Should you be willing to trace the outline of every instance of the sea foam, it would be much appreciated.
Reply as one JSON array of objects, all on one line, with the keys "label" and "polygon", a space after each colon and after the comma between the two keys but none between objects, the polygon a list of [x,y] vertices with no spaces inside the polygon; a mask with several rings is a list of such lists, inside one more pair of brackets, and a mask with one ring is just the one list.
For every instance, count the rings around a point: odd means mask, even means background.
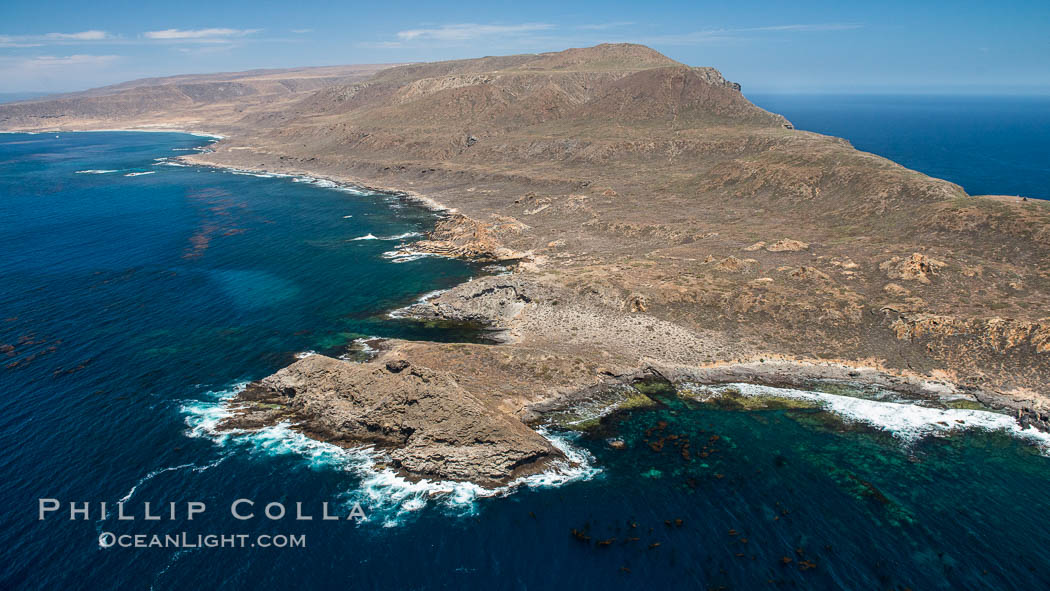
[{"label": "sea foam", "polygon": [[345,448],[310,438],[294,430],[290,424],[285,422],[255,431],[217,431],[218,423],[233,414],[228,404],[246,384],[240,383],[224,391],[208,393],[210,399],[187,402],[181,408],[187,424],[186,436],[207,438],[232,453],[245,450],[270,456],[293,455],[301,457],[311,468],[342,470],[351,475],[357,483],[340,497],[348,506],[361,502],[370,521],[385,527],[395,527],[402,524],[412,515],[431,505],[449,515],[462,516],[477,514],[479,499],[509,495],[521,488],[549,488],[589,479],[600,473],[591,454],[573,444],[572,435],[555,434],[543,428],[537,431],[565,455],[566,459],[556,461],[542,473],[516,479],[505,486],[491,489],[467,482],[424,479],[411,481],[385,465],[389,459],[385,454],[370,447]]},{"label": "sea foam", "polygon": [[425,293],[414,302],[408,306],[390,311],[387,315],[390,318],[398,319],[405,318],[409,316],[408,312],[413,306],[424,303],[449,291],[449,289],[440,289]]},{"label": "sea foam", "polygon": [[403,240],[409,238],[422,236],[422,233],[411,231],[400,234],[378,237],[370,233],[353,239],[354,241],[361,240],[379,240],[388,241]]},{"label": "sea foam", "polygon": [[277,173],[261,172],[237,169],[227,169],[231,174],[245,176],[250,176],[258,178],[287,178],[291,175]]},{"label": "sea foam", "polygon": [[908,445],[928,436],[944,436],[970,429],[979,429],[1002,432],[1037,446],[1045,454],[1050,455],[1050,434],[1031,428],[1022,429],[1012,416],[984,410],[937,408],[899,400],[877,400],[826,393],[740,383],[708,388],[718,393],[731,388],[748,397],[772,397],[808,401],[851,422],[864,424],[888,432]]},{"label": "sea foam", "polygon": [[419,232],[411,231],[400,234],[383,237],[379,238],[382,240],[402,240],[408,238],[415,237],[419,237],[423,235]]},{"label": "sea foam", "polygon": [[354,338],[348,347],[348,351],[340,355],[339,359],[346,361],[359,361],[363,359],[368,360],[373,358],[379,353],[379,349],[370,346],[369,342],[380,340],[382,337],[373,336]]},{"label": "sea foam", "polygon": [[395,250],[383,252],[380,256],[394,263],[404,263],[430,257],[453,258],[447,255],[436,253],[416,251],[406,248],[400,248]]}]

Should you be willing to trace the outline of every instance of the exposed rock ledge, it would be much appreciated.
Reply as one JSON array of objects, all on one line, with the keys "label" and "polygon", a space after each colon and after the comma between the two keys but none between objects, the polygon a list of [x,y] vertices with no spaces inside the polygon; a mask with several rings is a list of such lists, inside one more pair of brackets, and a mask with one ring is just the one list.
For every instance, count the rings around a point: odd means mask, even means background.
[{"label": "exposed rock ledge", "polygon": [[524,225],[510,221],[494,225],[483,223],[458,213],[453,213],[437,223],[434,230],[430,232],[427,239],[413,243],[411,248],[415,251],[483,261],[502,261],[520,259],[526,257],[528,253],[520,253],[504,246],[495,236],[494,229],[501,229],[519,232]]},{"label": "exposed rock ledge", "polygon": [[254,429],[281,421],[291,421],[308,436],[349,447],[372,445],[388,451],[395,467],[402,469],[408,476],[472,481],[487,486],[504,484],[510,480],[543,470],[552,459],[564,457],[547,440],[512,416],[495,409],[460,386],[450,373],[414,366],[402,359],[390,359],[382,363],[359,364],[313,354],[246,388],[237,398],[243,404],[235,410],[235,416],[224,422],[222,428]]},{"label": "exposed rock ledge", "polygon": [[[504,344],[496,345],[388,341],[378,357],[367,363],[352,363],[314,354],[248,386],[235,402],[235,415],[221,427],[253,429],[287,420],[308,436],[346,446],[373,445],[388,452],[394,466],[408,477],[471,481],[486,486],[498,486],[522,476],[542,471],[564,456],[529,426],[543,421],[551,413],[608,388],[655,376],[676,383],[709,383],[746,382],[774,386],[806,388],[817,382],[851,383],[889,389],[927,400],[968,400],[1013,411],[1022,425],[1046,429],[1050,410],[1042,397],[1006,396],[937,376],[841,361],[771,358],[751,353],[737,343],[729,345],[718,334],[685,329],[626,306],[609,306],[608,294],[572,291],[534,275],[518,274],[478,278],[406,309],[406,314],[420,318],[482,323],[502,332]],[[730,350],[742,353],[742,360],[709,362],[709,354],[725,360]]]}]

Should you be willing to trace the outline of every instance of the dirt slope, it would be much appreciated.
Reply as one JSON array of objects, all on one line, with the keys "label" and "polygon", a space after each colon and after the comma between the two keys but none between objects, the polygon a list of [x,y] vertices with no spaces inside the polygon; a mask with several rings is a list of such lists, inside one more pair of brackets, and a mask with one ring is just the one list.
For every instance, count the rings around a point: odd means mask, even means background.
[{"label": "dirt slope", "polygon": [[[84,96],[0,106],[0,127],[27,129],[171,123],[193,125],[231,135],[198,163],[307,173],[425,196],[457,211],[416,248],[448,255],[517,261],[514,275],[469,283],[414,310],[421,316],[485,321],[503,330],[505,345],[391,344],[372,372],[344,372],[389,380],[379,364],[402,360],[449,387],[449,395],[519,419],[534,420],[540,407],[648,372],[693,379],[721,375],[781,382],[832,374],[929,392],[945,392],[1015,409],[1028,421],[1045,421],[1050,380],[1050,208],[1047,203],[968,196],[961,188],[854,149],[844,140],[793,129],[789,121],[750,104],[739,88],[714,69],[689,67],[642,46],[620,44],[549,53],[406,65],[376,72],[316,73],[294,84],[282,73],[138,85]],[[324,86],[314,91],[279,91],[295,84]],[[500,480],[487,464],[483,481]],[[444,476],[463,477],[463,461],[456,468]],[[533,440],[529,454],[545,448]]]}]

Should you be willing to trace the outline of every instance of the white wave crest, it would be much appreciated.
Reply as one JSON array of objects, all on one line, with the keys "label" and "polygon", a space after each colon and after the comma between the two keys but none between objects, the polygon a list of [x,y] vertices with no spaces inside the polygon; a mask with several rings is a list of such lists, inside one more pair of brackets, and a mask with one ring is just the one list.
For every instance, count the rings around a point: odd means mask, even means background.
[{"label": "white wave crest", "polygon": [[423,236],[420,232],[411,231],[400,234],[388,236],[379,238],[382,240],[402,240],[407,238]]},{"label": "white wave crest", "polygon": [[340,355],[339,359],[350,361],[359,361],[361,356],[371,359],[380,351],[369,345],[369,342],[378,340],[382,337],[370,336],[353,339],[349,347],[352,351]]},{"label": "white wave crest", "polygon": [[293,177],[293,182],[305,183],[324,188],[338,188],[340,185],[330,180],[304,176]]},{"label": "white wave crest", "polygon": [[185,435],[196,438],[208,438],[220,445],[224,444],[228,434],[217,431],[217,426],[223,420],[233,415],[228,403],[247,386],[248,382],[238,382],[226,390],[217,392],[207,392],[213,399],[188,402],[180,407],[180,411],[187,416],[186,421],[189,428]]},{"label": "white wave crest", "polygon": [[106,174],[118,172],[117,170],[95,169],[90,169],[86,170],[80,170],[75,172],[75,174]]},{"label": "white wave crest", "polygon": [[950,409],[935,408],[904,401],[871,400],[863,398],[792,389],[738,383],[712,388],[716,393],[731,387],[748,397],[777,397],[809,401],[849,421],[865,424],[886,431],[907,444],[929,436],[946,436],[952,433],[970,429],[979,429],[1002,432],[1038,446],[1044,454],[1050,454],[1050,434],[1031,428],[1023,429],[1011,416],[990,411],[970,409]]},{"label": "white wave crest", "polygon": [[231,174],[243,176],[250,176],[258,178],[286,178],[291,175],[287,175],[278,173],[261,172],[248,170],[234,169],[227,169]]},{"label": "white wave crest", "polygon": [[385,252],[381,254],[382,258],[387,259],[394,263],[403,263],[431,257],[452,258],[446,255],[436,253],[415,251],[405,248],[400,248],[395,250]]},{"label": "white wave crest", "polygon": [[428,301],[439,296],[451,290],[447,289],[441,289],[425,293],[414,302],[408,306],[407,306],[393,310],[387,314],[388,317],[398,319],[408,317],[408,310],[414,306]]},{"label": "white wave crest", "polygon": [[122,176],[128,177],[132,177],[146,175],[154,174],[156,172],[154,171],[147,171],[143,172],[134,172],[128,173]]},{"label": "white wave crest", "polygon": [[[400,234],[378,237],[370,233],[364,236],[351,239],[354,240],[376,240],[389,241],[402,240],[413,237],[418,237],[422,235],[421,233],[413,231]],[[386,257],[386,253],[384,253],[384,257]]]},{"label": "white wave crest", "polygon": [[366,521],[374,521],[385,527],[394,527],[404,523],[405,519],[431,504],[451,515],[474,515],[477,511],[477,501],[482,498],[506,496],[521,488],[549,488],[592,478],[601,471],[594,466],[594,459],[587,451],[573,445],[572,437],[553,434],[544,429],[538,431],[564,454],[567,459],[556,461],[543,473],[520,478],[502,487],[490,489],[472,483],[423,479],[412,482],[385,465],[389,459],[385,454],[370,447],[345,448],[310,438],[292,429],[290,424],[282,423],[255,431],[218,432],[215,427],[223,419],[232,415],[227,403],[244,387],[243,382],[223,392],[212,393],[215,399],[188,403],[181,408],[189,428],[186,434],[192,437],[207,437],[222,447],[231,442],[248,447],[250,452],[275,456],[291,454],[302,457],[311,467],[343,470],[356,478],[358,484],[342,496],[348,504],[361,503],[368,516]]},{"label": "white wave crest", "polygon": [[469,516],[478,513],[478,499],[507,496],[522,488],[554,488],[578,481],[589,480],[601,471],[594,466],[594,458],[586,450],[573,446],[571,439],[540,429],[540,433],[566,456],[567,460],[556,460],[545,472],[516,479],[504,486],[490,489],[473,483],[424,479],[413,482],[386,468],[377,469],[376,460],[383,457],[371,451],[361,462],[347,468],[361,478],[361,487],[347,495],[350,503],[357,502],[369,507],[380,516],[383,527],[394,527],[402,524],[407,517],[433,503],[450,515]]},{"label": "white wave crest", "polygon": [[305,176],[297,176],[293,178],[293,182],[304,183],[309,184],[323,188],[331,189],[358,196],[370,196],[375,194],[371,191],[328,179]]}]

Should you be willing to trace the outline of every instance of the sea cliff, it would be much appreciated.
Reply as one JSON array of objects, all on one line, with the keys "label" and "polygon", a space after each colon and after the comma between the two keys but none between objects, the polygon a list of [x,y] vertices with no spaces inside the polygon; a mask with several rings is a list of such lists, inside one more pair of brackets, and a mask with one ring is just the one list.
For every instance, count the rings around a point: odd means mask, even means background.
[{"label": "sea cliff", "polygon": [[[847,141],[794,129],[785,118],[757,108],[715,70],[686,66],[639,45],[607,45],[561,52],[393,67],[239,111],[191,109],[104,115],[119,126],[154,125],[159,117],[226,135],[207,152],[186,159],[198,164],[320,176],[363,186],[389,189],[445,209],[448,214],[428,237],[407,247],[417,252],[501,262],[512,274],[477,279],[407,310],[416,318],[483,323],[498,332],[500,344],[387,343],[378,358],[364,365],[312,356],[250,386],[239,398],[243,411],[227,426],[242,428],[291,419],[305,433],[348,445],[371,444],[388,449],[393,462],[408,474],[498,484],[542,467],[559,453],[529,428],[552,409],[582,396],[657,376],[671,383],[738,381],[799,387],[814,381],[869,383],[932,400],[961,400],[1007,409],[1026,425],[1046,426],[1050,377],[1050,209],[1046,204],[969,196],[959,187],[856,150]],[[79,116],[75,102],[0,107],[0,125],[12,129],[75,128],[100,124],[96,110]]]}]

